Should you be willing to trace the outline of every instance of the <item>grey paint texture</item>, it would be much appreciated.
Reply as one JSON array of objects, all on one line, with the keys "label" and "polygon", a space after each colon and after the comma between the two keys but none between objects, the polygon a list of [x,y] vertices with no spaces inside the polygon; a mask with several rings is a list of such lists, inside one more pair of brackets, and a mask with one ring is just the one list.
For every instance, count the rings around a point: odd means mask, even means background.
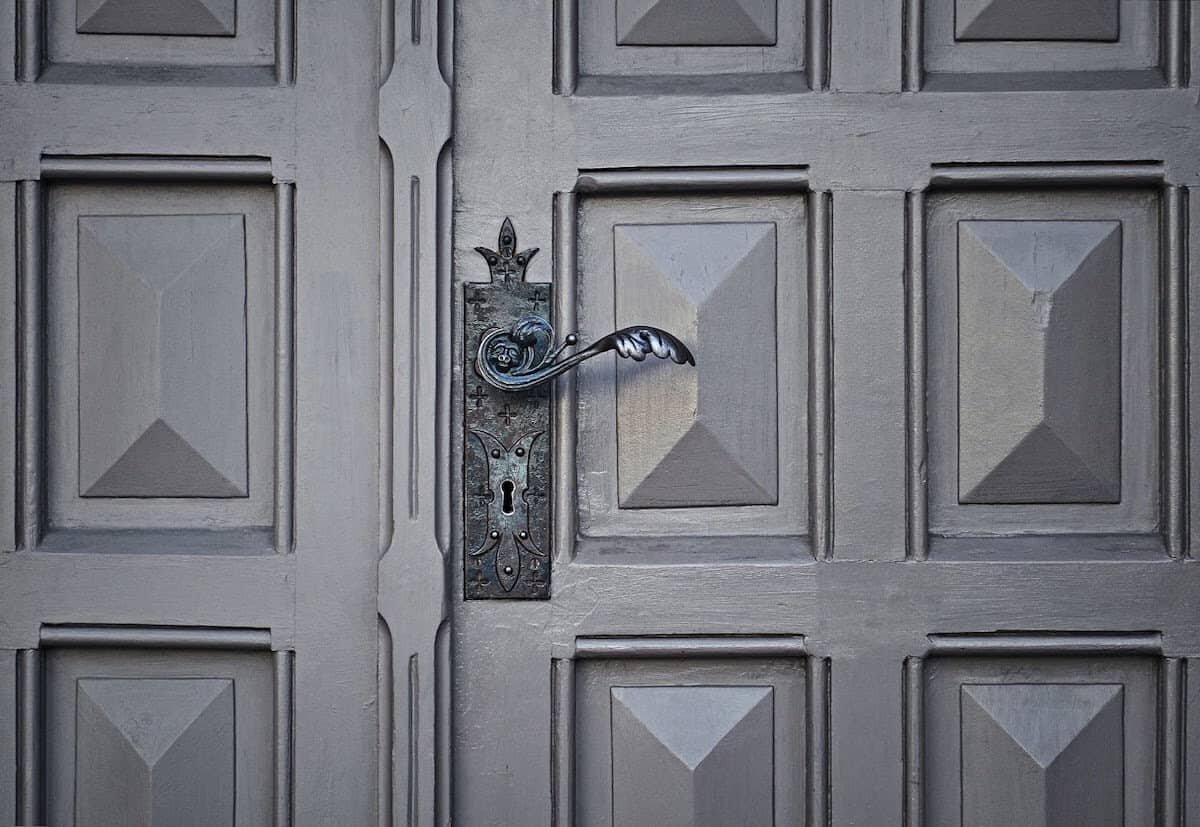
[{"label": "grey paint texture", "polygon": [[[132,682],[122,703],[173,721],[215,682],[233,681],[233,727],[221,690],[200,715],[191,787],[171,789],[175,802],[210,788],[195,817],[233,824],[613,824],[615,802],[635,823],[653,810],[664,823],[756,822],[869,825],[992,823],[1084,810],[1093,823],[1178,824],[1200,819],[1200,797],[1183,773],[1197,762],[1200,586],[1188,526],[1200,509],[1195,430],[1196,296],[1188,254],[1198,247],[1195,93],[1200,24],[1183,0],[1040,4],[1007,0],[740,0],[752,27],[726,3],[457,0],[413,4],[246,2],[206,2],[221,26],[182,12],[161,32],[142,19],[85,20],[145,4],[21,2],[0,7],[0,241],[0,383],[0,534],[0,652],[0,808],[21,825],[72,823],[53,808],[74,803],[77,680]],[[476,245],[505,214],[547,247],[530,277],[556,281],[555,325],[589,338],[623,312],[690,315],[698,282],[674,295],[615,266],[614,226],[774,225],[774,262],[756,256],[754,288],[705,305],[696,350],[722,347],[692,392],[666,369],[626,376],[609,359],[558,383],[554,432],[555,597],[543,605],[463,604],[454,565],[461,551],[461,308],[454,302]],[[206,354],[245,371],[245,446],[174,430],[230,483],[244,453],[246,496],[202,496],[224,486],[193,475],[170,496],[109,496],[137,489],[126,474],[103,496],[79,497],[80,448],[126,451],[154,420],[127,437],[79,427],[78,324],[76,248],[77,220],[89,193],[124,216],[245,215],[245,346],[224,304],[208,303]],[[1049,339],[1026,327],[1007,339],[1020,300],[987,317],[959,314],[962,297],[990,294],[959,265],[959,222],[1120,225],[1097,244],[1105,264],[1053,290]],[[756,400],[713,409],[726,451],[762,491],[698,475],[689,491],[648,486],[649,507],[624,508],[618,471],[645,461],[629,445],[681,452],[701,470],[728,463],[673,436],[709,414],[702,396]],[[1028,423],[1044,408],[1090,473],[1049,484],[1028,454],[977,502],[959,502],[962,460],[985,476],[1009,455],[1007,409],[975,403],[983,370]],[[659,745],[725,732],[692,772]],[[137,477],[167,491],[168,446],[157,431]],[[715,801],[693,785],[710,761],[746,780]],[[614,696],[639,713],[619,719],[617,751],[659,771],[614,774]],[[1038,372],[1090,373],[1067,397],[1036,393]],[[665,401],[648,417],[619,420],[615,401],[634,392]],[[186,397],[181,418],[215,427],[237,404],[205,420],[200,398]],[[128,368],[102,394],[141,393],[150,383]],[[233,816],[223,795],[231,730],[235,751]],[[138,328],[145,316],[125,303],[101,315]],[[1071,258],[1061,233],[1048,233],[1050,260]],[[179,363],[176,341],[153,348]],[[136,806],[132,790],[105,808]]]}]

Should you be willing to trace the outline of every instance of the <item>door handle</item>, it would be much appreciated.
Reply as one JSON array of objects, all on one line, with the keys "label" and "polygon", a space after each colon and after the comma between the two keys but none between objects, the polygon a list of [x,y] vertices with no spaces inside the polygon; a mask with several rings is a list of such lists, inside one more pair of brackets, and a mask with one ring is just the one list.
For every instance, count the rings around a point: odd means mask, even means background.
[{"label": "door handle", "polygon": [[[589,359],[613,350],[618,356],[641,362],[648,356],[671,360],[677,364],[695,365],[694,357],[686,345],[674,335],[657,327],[638,325],[623,328],[606,335],[589,346],[563,358],[564,351],[579,344],[575,333],[565,336],[562,346],[554,347],[555,334],[552,326],[542,315],[526,314],[517,319],[508,327],[493,327],[484,331],[475,354],[474,367],[478,376],[490,386],[508,392],[530,389],[550,380]],[[475,249],[488,263],[493,283],[507,284],[515,275],[523,282],[526,267],[539,250],[535,248],[517,252],[515,232],[510,220],[505,218],[498,241],[498,251],[479,246]]]},{"label": "door handle", "polygon": [[463,392],[463,590],[466,599],[547,599],[550,595],[550,577],[554,556],[551,544],[552,453],[550,449],[554,398],[549,381],[591,358],[610,351],[639,363],[650,356],[694,366],[694,356],[684,343],[669,332],[645,324],[622,328],[569,355],[563,355],[579,341],[573,332],[558,346],[549,320],[552,284],[525,282],[525,270],[539,249],[518,250],[516,231],[507,217],[502,224],[496,249],[476,247],[489,266],[489,281],[464,283],[463,346],[464,372],[467,384]]},{"label": "door handle", "polygon": [[528,389],[546,382],[591,358],[609,351],[615,351],[619,357],[642,361],[648,356],[671,360],[678,364],[695,365],[694,357],[685,344],[669,332],[650,326],[631,326],[613,332],[571,355],[561,358],[565,349],[577,345],[578,339],[574,333],[566,336],[562,345],[553,349],[554,331],[549,322],[541,316],[525,315],[507,328],[493,328],[483,334],[475,358],[475,371],[489,386],[509,392]]}]

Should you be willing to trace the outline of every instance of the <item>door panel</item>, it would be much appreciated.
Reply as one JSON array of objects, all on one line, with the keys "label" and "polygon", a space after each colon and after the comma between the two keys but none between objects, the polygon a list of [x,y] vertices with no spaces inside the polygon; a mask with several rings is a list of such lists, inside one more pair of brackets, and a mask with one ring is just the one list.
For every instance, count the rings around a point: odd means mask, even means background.
[{"label": "door panel", "polygon": [[21,825],[146,824],[366,824],[376,814],[376,565],[378,552],[377,219],[377,4],[356,2],[299,11],[293,0],[122,2],[118,0],[19,0],[0,11],[0,107],[7,117],[0,133],[0,333],[0,466],[0,672],[0,823]]},{"label": "door panel", "polygon": [[[454,816],[469,824],[807,823],[840,825],[1061,823],[1072,818],[1123,825],[1181,824],[1183,763],[1194,749],[1184,677],[1200,643],[1191,624],[1199,593],[1186,522],[1186,240],[1196,212],[1183,209],[1195,181],[1184,4],[971,2],[699,4],[526,0],[503,8],[485,1],[457,3],[453,261],[456,315],[463,285],[485,275],[474,251],[510,215],[524,243],[554,251],[530,265],[530,281],[554,281],[556,329],[587,340],[637,321],[676,331],[697,355],[696,369],[596,358],[557,382],[554,451],[555,574],[549,602],[454,602]],[[697,778],[728,759],[741,790],[712,798]],[[801,642],[786,654],[754,648],[782,638]],[[455,492],[450,522],[456,555],[461,514]],[[457,407],[471,374],[454,376]],[[448,364],[465,364],[460,341]]]}]

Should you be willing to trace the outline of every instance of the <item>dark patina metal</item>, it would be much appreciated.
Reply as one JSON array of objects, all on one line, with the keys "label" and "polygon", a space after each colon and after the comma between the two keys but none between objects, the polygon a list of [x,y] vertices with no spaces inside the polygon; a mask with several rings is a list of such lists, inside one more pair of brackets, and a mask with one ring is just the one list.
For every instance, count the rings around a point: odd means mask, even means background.
[{"label": "dark patina metal", "polygon": [[464,594],[467,599],[510,598],[547,599],[550,592],[550,511],[551,379],[586,360],[609,351],[640,362],[649,356],[695,365],[688,347],[671,334],[652,326],[632,326],[617,331],[566,357],[563,351],[578,344],[572,333],[556,348],[554,330],[549,321],[552,285],[525,282],[525,270],[539,249],[517,250],[517,237],[510,219],[503,220],[496,249],[476,248],[489,264],[490,282],[465,284],[464,338],[466,365],[464,476],[465,545],[464,554]]}]

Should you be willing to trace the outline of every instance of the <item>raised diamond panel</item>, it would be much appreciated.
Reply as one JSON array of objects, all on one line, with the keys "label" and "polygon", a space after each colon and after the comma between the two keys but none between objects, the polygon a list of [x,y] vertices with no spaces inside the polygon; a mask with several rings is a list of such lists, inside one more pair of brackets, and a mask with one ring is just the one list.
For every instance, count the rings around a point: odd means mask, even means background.
[{"label": "raised diamond panel", "polygon": [[122,824],[131,827],[170,825],[181,827],[233,827],[235,766],[234,687],[232,680],[192,678],[164,679],[122,679],[84,678],[77,682],[76,807],[75,822],[77,826]]},{"label": "raised diamond panel", "polygon": [[660,371],[621,363],[617,382],[619,503],[624,508],[774,504],[778,500],[776,373],[776,228],[772,222],[616,225],[615,230],[616,318],[619,327],[644,321],[645,308],[654,306],[658,323],[682,337],[695,351],[696,369],[678,372],[665,382]]},{"label": "raised diamond panel", "polygon": [[236,0],[77,0],[77,32],[89,34],[138,34],[142,35],[233,36],[236,32]]},{"label": "raised diamond panel", "polygon": [[961,503],[1097,503],[1121,501],[1121,223],[1116,221],[962,221],[958,233],[959,328],[959,498]]},{"label": "raised diamond panel", "polygon": [[614,824],[652,824],[658,827],[740,825],[769,825],[773,823],[773,689],[765,686],[661,686],[612,688],[612,753]]},{"label": "raised diamond panel", "polygon": [[773,45],[776,41],[776,0],[655,0],[616,0],[618,45],[694,46]]},{"label": "raised diamond panel", "polygon": [[1124,730],[1123,687],[1118,684],[992,684],[962,686],[962,807],[964,823],[977,827],[1006,827],[1013,824],[1043,827],[1066,824],[1085,824],[1091,827],[1118,827],[1125,823],[1123,802],[1124,772]]},{"label": "raised diamond panel", "polygon": [[955,35],[958,40],[985,40],[1114,41],[1118,39],[1120,27],[1119,0],[955,0]]},{"label": "raised diamond panel", "polygon": [[242,215],[174,215],[166,216],[84,216],[79,219],[79,391],[80,495],[87,497],[243,497],[247,495],[246,318],[246,265],[244,224]]}]

